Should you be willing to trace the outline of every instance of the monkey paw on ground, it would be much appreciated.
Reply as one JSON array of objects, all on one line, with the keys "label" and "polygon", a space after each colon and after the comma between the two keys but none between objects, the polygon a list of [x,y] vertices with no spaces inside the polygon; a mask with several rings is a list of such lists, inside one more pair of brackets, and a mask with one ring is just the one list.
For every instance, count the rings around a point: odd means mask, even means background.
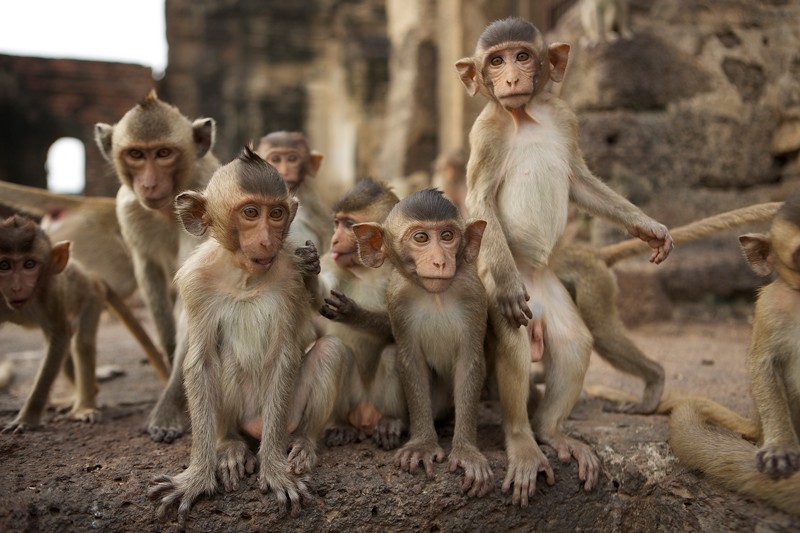
[{"label": "monkey paw on ground", "polygon": [[238,490],[240,481],[255,471],[257,463],[256,457],[250,450],[247,444],[241,440],[227,440],[219,444],[217,451],[217,471],[218,477],[222,482],[225,489],[227,492]]},{"label": "monkey paw on ground", "polygon": [[316,275],[321,272],[321,268],[319,254],[317,248],[311,240],[307,240],[305,246],[296,248],[295,254],[300,260],[298,267],[303,275]]},{"label": "monkey paw on ground", "polygon": [[756,455],[757,468],[760,472],[768,474],[773,479],[788,478],[800,469],[800,451],[796,448],[785,448],[781,447],[765,446],[758,451]]},{"label": "monkey paw on ground", "polygon": [[416,471],[420,463],[422,463],[427,477],[430,479],[433,477],[433,462],[443,462],[445,455],[443,450],[436,442],[418,441],[408,441],[395,455],[396,464],[403,470],[412,473]]},{"label": "monkey paw on ground", "polygon": [[494,486],[494,476],[487,459],[476,447],[472,446],[453,447],[449,456],[449,466],[450,472],[455,472],[460,466],[464,471],[464,477],[461,484],[461,488],[462,492],[467,493],[471,497],[481,497],[487,494]]},{"label": "monkey paw on ground", "polygon": [[260,491],[264,494],[272,492],[276,495],[279,508],[283,513],[290,511],[291,516],[295,517],[299,515],[303,503],[309,503],[314,500],[307,485],[307,478],[304,477],[300,478],[275,468],[266,468],[263,464],[258,479]]},{"label": "monkey paw on ground", "polygon": [[349,426],[345,427],[336,427],[330,428],[325,431],[325,440],[326,446],[331,447],[340,446],[360,441],[359,440],[360,431],[354,427]]},{"label": "monkey paw on ground", "polygon": [[18,417],[18,418],[5,425],[2,430],[3,433],[9,433],[20,434],[26,431],[34,430],[40,428],[42,425],[39,420],[25,420]]},{"label": "monkey paw on ground", "polygon": [[294,437],[292,441],[288,457],[289,468],[288,472],[299,475],[307,473],[317,464],[317,456],[314,444],[309,439],[300,437]]},{"label": "monkey paw on ground", "polygon": [[90,423],[95,423],[102,420],[102,414],[99,409],[92,407],[75,407],[62,414],[59,415],[54,418],[55,421],[67,420],[72,421]]},{"label": "monkey paw on ground", "polygon": [[373,442],[381,448],[385,450],[391,450],[397,448],[400,444],[401,437],[405,428],[402,420],[396,418],[384,417],[377,424],[372,436]]},{"label": "monkey paw on ground", "polygon": [[175,476],[158,476],[151,481],[151,486],[148,490],[148,498],[152,500],[160,500],[157,510],[158,520],[165,520],[171,509],[177,506],[177,518],[180,529],[184,527],[187,516],[194,502],[203,494],[214,494],[217,490],[216,480],[214,475],[207,476],[190,466],[188,469]]}]

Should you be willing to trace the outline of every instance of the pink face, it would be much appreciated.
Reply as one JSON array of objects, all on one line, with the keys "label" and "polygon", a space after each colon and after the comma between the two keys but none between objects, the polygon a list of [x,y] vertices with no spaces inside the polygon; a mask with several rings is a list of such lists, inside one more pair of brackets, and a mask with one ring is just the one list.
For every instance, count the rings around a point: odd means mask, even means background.
[{"label": "pink face", "polygon": [[537,67],[534,56],[529,48],[521,46],[510,46],[506,48],[495,49],[487,53],[484,64],[484,75],[491,81],[494,95],[505,108],[518,108],[527,104],[534,95],[534,71]]},{"label": "pink face", "polygon": [[256,197],[242,203],[235,211],[234,220],[239,239],[239,248],[237,255],[243,268],[248,271],[255,273],[269,271],[283,244],[284,232],[289,220],[290,213],[288,207],[285,203],[268,203],[261,199]]},{"label": "pink face", "polygon": [[43,266],[41,262],[34,257],[18,254],[13,254],[0,257],[0,291],[7,307],[14,310],[21,309],[34,295],[38,279]]},{"label": "pink face", "polygon": [[144,146],[130,147],[123,150],[122,159],[127,168],[125,173],[131,180],[133,189],[140,202],[146,207],[157,210],[172,207],[175,191],[175,183],[174,179],[181,153],[171,146],[158,145],[160,146]]},{"label": "pink face", "polygon": [[338,265],[343,268],[348,269],[362,265],[358,257],[357,248],[357,240],[352,229],[353,225],[364,222],[363,218],[355,214],[347,214],[339,211],[334,218],[334,233],[332,237],[330,250],[331,256]]},{"label": "pink face", "polygon": [[456,259],[461,239],[460,233],[456,228],[446,224],[440,225],[433,223],[423,225],[415,224],[406,231],[403,238],[403,255],[413,260],[416,277],[425,290],[432,293],[439,293],[445,291],[449,286],[456,274]]},{"label": "pink face", "polygon": [[294,189],[304,180],[303,171],[305,156],[301,151],[293,148],[277,147],[272,147],[267,150],[264,159],[278,170],[289,189]]}]

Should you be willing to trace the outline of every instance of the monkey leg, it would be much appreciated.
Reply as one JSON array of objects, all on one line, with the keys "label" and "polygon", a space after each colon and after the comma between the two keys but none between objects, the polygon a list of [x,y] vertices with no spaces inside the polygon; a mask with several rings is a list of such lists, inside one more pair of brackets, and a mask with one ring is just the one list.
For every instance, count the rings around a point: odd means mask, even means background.
[{"label": "monkey leg", "polygon": [[599,460],[589,446],[564,434],[563,423],[569,415],[581,393],[585,374],[588,368],[592,344],[592,337],[580,317],[576,308],[567,291],[549,268],[541,268],[534,273],[532,285],[529,289],[532,300],[542,301],[544,316],[545,354],[543,360],[545,368],[545,391],[541,403],[534,412],[533,423],[538,440],[551,446],[556,450],[561,461],[568,462],[572,456],[578,461],[579,477],[584,483],[584,489],[589,490],[596,484],[599,474]]},{"label": "monkey leg", "polygon": [[186,322],[185,315],[181,312],[179,320],[180,330],[179,343],[175,351],[175,359],[172,366],[169,380],[149,416],[144,429],[150,436],[152,441],[170,443],[181,436],[185,428],[186,397],[184,387],[183,364],[187,349]]},{"label": "monkey leg", "polygon": [[[171,364],[177,367],[176,354],[176,323],[175,319],[176,309],[169,290],[172,281],[167,279],[160,265],[154,261],[139,257],[134,251],[133,257],[136,277],[144,302],[151,313],[160,343]],[[182,310],[178,310],[177,315],[182,314]]]},{"label": "monkey leg", "polygon": [[[374,403],[381,414],[381,418],[377,421],[372,434],[373,441],[381,448],[385,450],[396,449],[400,444],[401,438],[408,428],[408,411],[402,386],[397,373],[397,348],[395,344],[391,344],[382,350],[375,378],[369,392],[369,397]],[[436,402],[434,401],[434,419],[437,418]]]},{"label": "monkey leg", "polygon": [[500,400],[503,417],[503,427],[508,460],[507,472],[502,485],[503,493],[511,490],[513,484],[512,503],[526,507],[530,498],[535,494],[537,476],[539,472],[545,473],[548,484],[552,485],[555,481],[550,463],[535,441],[528,416],[527,401],[529,392],[530,348],[525,328],[512,327],[496,306],[490,305],[486,347],[488,360],[496,381],[496,389]]},{"label": "monkey leg", "polygon": [[71,357],[74,364],[75,390],[75,400],[68,415],[70,419],[87,422],[94,422],[100,420],[102,414],[96,407],[95,398],[98,390],[95,373],[96,367],[96,338],[100,318],[104,305],[99,296],[82,310],[77,331],[72,338]]}]

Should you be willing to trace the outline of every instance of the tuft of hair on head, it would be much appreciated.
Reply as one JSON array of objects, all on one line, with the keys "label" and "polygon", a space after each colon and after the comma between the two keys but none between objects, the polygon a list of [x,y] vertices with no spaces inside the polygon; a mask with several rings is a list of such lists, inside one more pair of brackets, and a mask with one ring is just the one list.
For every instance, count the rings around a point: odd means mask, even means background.
[{"label": "tuft of hair on head", "polygon": [[541,38],[541,31],[528,21],[521,18],[512,16],[492,22],[485,28],[478,41],[478,50],[485,50],[500,43],[509,42],[528,42],[532,43]]},{"label": "tuft of hair on head", "polygon": [[288,189],[278,170],[260,157],[254,150],[252,143],[248,143],[239,154],[236,161],[236,178],[241,189],[246,192],[263,196],[288,196]]},{"label": "tuft of hair on head", "polygon": [[442,191],[434,187],[430,187],[413,193],[399,202],[395,208],[399,213],[409,218],[416,220],[434,221],[461,220],[457,207],[449,200],[444,196]]},{"label": "tuft of hair on head", "polygon": [[41,238],[48,248],[51,246],[51,241],[47,235],[36,222],[28,217],[18,214],[14,214],[0,222],[0,253],[8,254],[27,253],[31,252],[37,239]]},{"label": "tuft of hair on head", "polygon": [[138,104],[139,107],[143,109],[147,109],[158,105],[160,101],[158,97],[155,89],[151,89],[148,93]]},{"label": "tuft of hair on head", "polygon": [[[387,183],[368,176],[357,181],[355,185],[349,190],[333,205],[332,209],[333,213],[352,213],[375,207],[384,207],[386,214],[400,200]],[[380,205],[375,203],[380,201]]]}]

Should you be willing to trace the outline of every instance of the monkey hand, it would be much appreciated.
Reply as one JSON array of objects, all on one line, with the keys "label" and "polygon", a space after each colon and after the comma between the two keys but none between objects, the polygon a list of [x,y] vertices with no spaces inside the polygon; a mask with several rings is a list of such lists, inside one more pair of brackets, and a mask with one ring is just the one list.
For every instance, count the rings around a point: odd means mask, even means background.
[{"label": "monkey hand", "polygon": [[645,241],[653,250],[649,260],[653,263],[658,264],[665,260],[673,248],[673,242],[668,230],[664,225],[656,222],[649,218],[642,223],[626,227],[631,235]]},{"label": "monkey hand", "polygon": [[298,264],[298,267],[303,275],[318,275],[321,271],[319,254],[317,248],[311,240],[307,240],[304,246],[296,249],[295,254],[300,260]]},{"label": "monkey hand", "polygon": [[512,504],[527,507],[529,500],[535,493],[537,476],[540,472],[545,474],[547,484],[552,486],[555,482],[555,477],[551,466],[547,458],[533,439],[529,435],[517,435],[510,438],[508,446],[508,469],[501,488],[504,493],[510,491],[513,484],[512,499]]},{"label": "monkey hand", "polygon": [[756,457],[757,467],[760,472],[768,474],[773,479],[788,478],[800,469],[800,451],[796,447],[792,448],[779,447],[775,446],[764,446],[757,452]]},{"label": "monkey hand", "polygon": [[217,483],[213,472],[206,473],[191,466],[176,476],[158,476],[152,480],[148,493],[148,498],[152,500],[160,500],[157,512],[158,520],[164,520],[171,508],[177,505],[177,516],[179,527],[184,528],[186,519],[195,500],[203,494],[211,494],[217,491]]},{"label": "monkey hand", "polygon": [[464,470],[464,477],[461,484],[461,488],[462,492],[467,493],[471,497],[481,497],[488,493],[494,486],[494,476],[487,459],[475,446],[469,445],[466,445],[452,448],[449,457],[449,466],[450,472],[455,472],[459,466]]},{"label": "monkey hand", "polygon": [[347,296],[342,292],[335,290],[331,290],[331,297],[323,299],[325,303],[320,310],[320,314],[326,318],[336,321],[344,321],[356,313],[361,308],[358,304]]},{"label": "monkey hand", "polygon": [[578,463],[578,476],[581,481],[584,481],[584,490],[589,491],[596,485],[599,477],[600,467],[600,462],[598,458],[588,445],[561,432],[558,431],[551,435],[540,431],[538,434],[538,440],[551,446],[556,450],[559,460],[563,463],[568,463],[573,456]]},{"label": "monkey hand", "polygon": [[400,438],[404,430],[404,422],[398,418],[384,417],[378,423],[372,437],[374,443],[384,450],[389,450],[397,448],[400,443]]},{"label": "monkey hand", "polygon": [[238,490],[239,486],[239,481],[244,479],[246,474],[249,475],[254,472],[257,463],[255,455],[250,451],[246,443],[240,440],[226,440],[219,444],[217,451],[217,474],[227,492]]},{"label": "monkey hand", "polygon": [[436,442],[416,441],[411,440],[395,454],[395,460],[397,465],[404,471],[415,473],[420,463],[423,464],[426,474],[429,479],[433,478],[433,462],[442,462],[445,458],[443,450]]},{"label": "monkey hand", "polygon": [[496,293],[497,299],[497,303],[502,314],[511,324],[514,327],[527,326],[529,319],[533,319],[533,314],[527,303],[530,298],[523,282],[518,279],[518,283],[512,283],[502,284],[498,282]]},{"label": "monkey hand", "polygon": [[288,460],[289,465],[287,471],[294,474],[301,475],[307,473],[316,465],[317,461],[316,446],[307,437],[295,436],[292,439]]},{"label": "monkey hand", "polygon": [[262,462],[258,480],[260,492],[264,494],[271,492],[275,493],[280,511],[285,514],[290,507],[290,514],[294,517],[299,516],[302,502],[309,502],[313,500],[305,479],[296,477],[287,472],[288,467],[282,468],[275,466],[270,467],[269,463]]}]

